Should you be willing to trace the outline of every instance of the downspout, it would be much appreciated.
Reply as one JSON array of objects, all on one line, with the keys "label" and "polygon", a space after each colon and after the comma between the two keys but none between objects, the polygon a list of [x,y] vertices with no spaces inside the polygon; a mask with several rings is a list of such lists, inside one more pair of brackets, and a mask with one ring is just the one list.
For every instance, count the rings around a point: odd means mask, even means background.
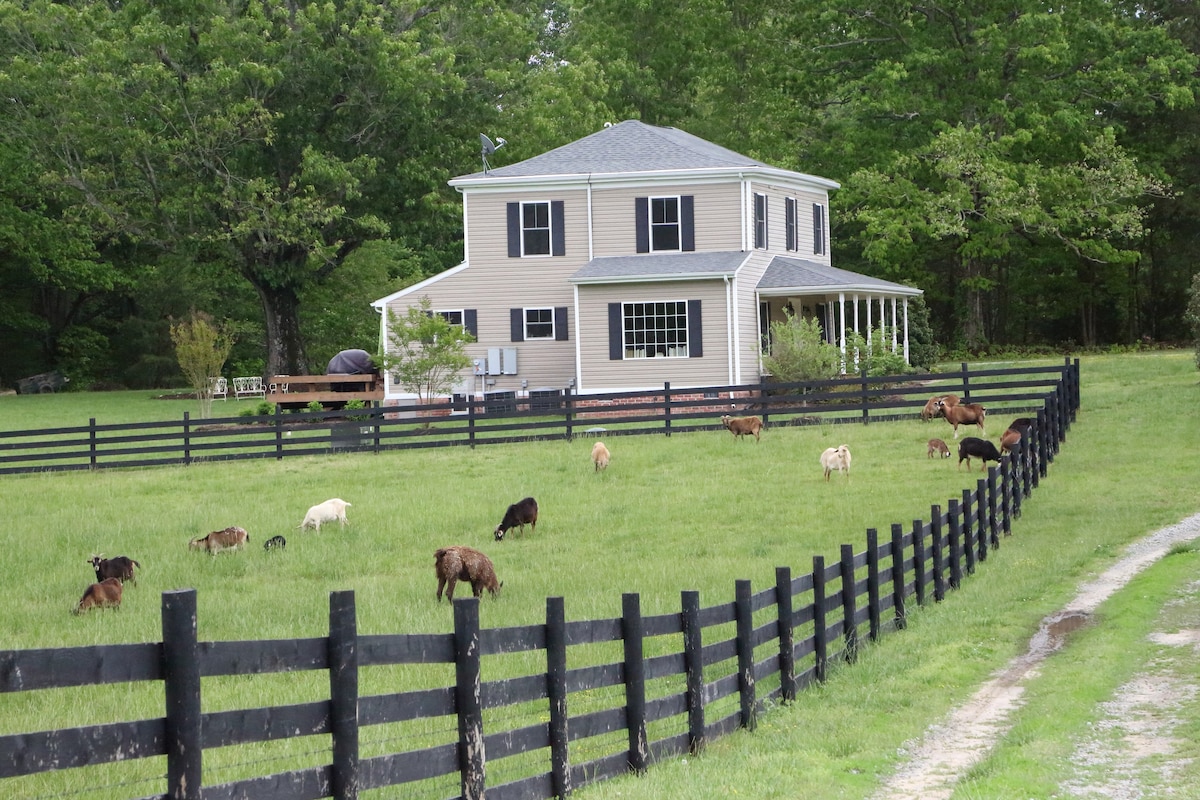
[{"label": "downspout", "polygon": [[583,387],[582,381],[581,358],[580,313],[579,302],[579,288],[577,283],[573,288],[574,313],[575,321],[575,370],[576,374],[575,383],[575,392],[578,393],[582,391]]},{"label": "downspout", "polygon": [[724,276],[726,292],[727,362],[727,371],[728,381],[731,385],[736,383],[734,368],[734,354],[736,346],[736,338],[733,321],[733,297],[731,280],[729,275]]},{"label": "downspout", "polygon": [[737,279],[735,275],[730,281],[733,299],[733,330],[735,347],[734,352],[734,383],[740,384],[742,380],[741,375],[741,350],[737,343],[740,341],[739,332],[740,317],[739,310],[739,302],[737,286]]}]

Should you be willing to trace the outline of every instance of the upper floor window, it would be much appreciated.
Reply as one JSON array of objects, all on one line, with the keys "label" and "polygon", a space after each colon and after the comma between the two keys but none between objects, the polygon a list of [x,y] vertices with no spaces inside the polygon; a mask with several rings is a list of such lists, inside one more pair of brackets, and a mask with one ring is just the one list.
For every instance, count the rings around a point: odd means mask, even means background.
[{"label": "upper floor window", "polygon": [[799,249],[798,244],[798,225],[797,202],[795,198],[789,197],[785,199],[785,245],[787,251],[796,251]]},{"label": "upper floor window", "polygon": [[767,196],[764,194],[754,193],[754,247],[757,249],[768,249],[768,242]]},{"label": "upper floor window", "polygon": [[680,251],[680,228],[679,197],[658,197],[650,199],[650,240],[652,252]]},{"label": "upper floor window", "polygon": [[565,256],[565,207],[563,201],[524,201],[507,203],[508,256],[515,258],[527,256]]},{"label": "upper floor window", "polygon": [[635,198],[635,217],[636,249],[637,253],[695,251],[694,195]]},{"label": "upper floor window", "polygon": [[817,255],[826,255],[826,210],[824,205],[813,204],[813,253]]}]

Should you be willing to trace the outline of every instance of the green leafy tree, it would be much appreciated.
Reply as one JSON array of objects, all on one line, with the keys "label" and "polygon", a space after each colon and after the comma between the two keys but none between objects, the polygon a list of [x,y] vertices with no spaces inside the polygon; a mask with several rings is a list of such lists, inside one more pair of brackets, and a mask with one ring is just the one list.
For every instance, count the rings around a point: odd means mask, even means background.
[{"label": "green leafy tree", "polygon": [[234,336],[225,325],[215,323],[210,315],[194,310],[189,317],[171,325],[170,334],[176,349],[176,354],[181,370],[196,394],[200,407],[199,418],[206,419],[210,417],[212,399],[212,379],[219,377],[233,345]]},{"label": "green leafy tree", "polygon": [[1200,368],[1200,272],[1193,276],[1188,306],[1185,315],[1185,319],[1191,329],[1196,358],[1197,367]]},{"label": "green leafy tree", "polygon": [[473,336],[461,326],[452,324],[442,316],[431,312],[431,300],[427,296],[421,298],[418,305],[410,306],[402,316],[389,311],[389,337],[392,348],[384,355],[375,357],[376,363],[381,363],[407,391],[413,392],[426,402],[435,397],[444,396],[450,393],[460,372],[473,364],[466,352],[466,345],[475,341]]},{"label": "green leafy tree", "polygon": [[832,378],[841,372],[841,352],[838,347],[825,341],[819,322],[814,318],[802,318],[787,312],[785,320],[771,322],[770,327],[770,352],[763,356],[764,367],[778,382],[789,383]]}]

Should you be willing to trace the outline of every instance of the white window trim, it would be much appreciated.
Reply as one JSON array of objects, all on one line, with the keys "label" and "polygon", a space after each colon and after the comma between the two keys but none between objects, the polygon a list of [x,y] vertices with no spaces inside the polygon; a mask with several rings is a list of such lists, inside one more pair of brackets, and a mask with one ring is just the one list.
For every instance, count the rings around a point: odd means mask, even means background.
[{"label": "white window trim", "polygon": [[[449,324],[465,328],[465,309],[437,309],[432,312],[447,320]],[[446,316],[452,314],[457,314],[459,318],[460,322],[453,322]]]},{"label": "white window trim", "polygon": [[[829,227],[828,208],[826,204],[818,203],[813,203],[812,206],[814,215],[817,208],[821,209],[821,217],[820,242],[821,247],[818,251],[818,243],[814,238],[813,247],[813,255],[828,255],[830,246],[828,233]],[[814,236],[817,232],[814,225]]]},{"label": "white window trim", "polygon": [[[648,222],[649,252],[656,253],[682,252],[683,236],[682,204],[681,195],[660,195],[648,197]],[[674,200],[676,220],[673,224],[677,234],[676,238],[678,246],[672,249],[655,249],[655,239],[654,234],[656,225],[654,221],[654,209],[655,201]],[[660,223],[659,227],[667,227],[669,223]]]},{"label": "white window trim", "polygon": [[[554,247],[553,210],[551,201],[521,201],[519,210],[521,258],[548,258],[552,256]],[[529,253],[525,252],[526,232],[531,231],[540,231],[542,228],[526,228],[525,223],[525,216],[524,212],[527,206],[545,206],[547,218],[547,253]]]},{"label": "white window trim", "polygon": [[[766,193],[754,192],[752,202],[752,213],[754,249],[763,250],[769,249],[769,229],[768,224],[769,216],[768,212],[769,198]],[[760,220],[758,215],[759,205],[759,198],[762,198],[762,206],[763,216],[761,220],[762,229],[761,244],[759,240],[759,230]]]},{"label": "white window trim", "polygon": [[[664,358],[689,358],[690,329],[688,315],[688,303],[686,299],[676,300],[622,301],[622,361],[641,361]],[[659,355],[630,356],[627,352],[630,347],[626,344],[625,311],[627,305],[655,305],[660,303],[670,303],[682,306],[683,312],[683,329],[685,336],[683,343],[672,345],[671,349],[678,350],[682,349],[682,353]],[[643,347],[643,352],[647,349]]]},{"label": "white window trim", "polygon": [[[554,307],[526,307],[522,309],[523,335],[525,341],[552,341],[556,340],[556,336]],[[550,336],[531,336],[529,329],[529,317],[527,313],[531,311],[546,311],[550,312]]]}]

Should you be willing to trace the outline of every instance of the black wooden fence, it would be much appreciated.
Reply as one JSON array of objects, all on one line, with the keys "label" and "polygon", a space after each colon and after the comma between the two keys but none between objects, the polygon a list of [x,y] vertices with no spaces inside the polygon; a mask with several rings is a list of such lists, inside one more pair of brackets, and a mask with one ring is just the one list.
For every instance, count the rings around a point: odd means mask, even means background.
[{"label": "black wooden fence", "polygon": [[609,435],[686,432],[714,428],[723,413],[754,413],[773,425],[880,421],[915,415],[932,393],[955,392],[966,402],[982,402],[992,411],[1032,409],[1049,392],[1058,393],[1060,410],[1078,405],[1078,361],[1065,360],[1061,365],[971,369],[965,361],[957,372],[884,377],[852,376],[830,380],[789,384],[777,383],[674,389],[667,383],[661,390],[581,395],[540,391],[527,397],[485,397],[399,407],[289,413],[196,420],[185,412],[181,420],[103,425],[92,419],[87,426],[19,431],[0,431],[0,475],[44,471],[190,464],[194,462],[286,457],[352,451],[372,451],[497,443],[537,439],[568,439],[602,429]]},{"label": "black wooden fence", "polygon": [[[563,797],[587,782],[645,770],[656,759],[702,750],[707,741],[740,728],[753,729],[766,702],[789,700],[814,681],[825,681],[831,663],[853,663],[862,643],[903,627],[914,606],[940,601],[997,550],[1052,461],[1078,408],[1078,383],[1064,380],[1043,396],[1030,437],[945,508],[931,506],[929,519],[868,533],[864,552],[844,544],[836,561],[814,556],[811,570],[799,575],[780,566],[773,586],[755,592],[749,581],[736,581],[734,601],[702,608],[697,591],[682,592],[680,612],[643,616],[638,594],[625,594],[620,618],[567,622],[563,597],[547,598],[545,624],[481,630],[476,598],[455,600],[453,634],[359,635],[353,592],[331,593],[328,637],[294,640],[198,642],[195,590],[168,591],[162,595],[163,642],[0,652],[0,693],[144,681],[162,682],[165,717],[0,736],[0,796],[6,795],[4,781],[45,772],[165,756],[165,791],[154,798],[289,800],[355,797],[368,790],[405,786],[405,797],[424,782],[456,776],[461,798],[503,800]],[[202,679],[317,670],[328,672],[328,698],[299,704],[227,711],[202,711]],[[331,760],[314,766],[207,785],[202,781],[205,753],[221,748],[303,736],[329,737]],[[364,757],[359,734],[378,726],[438,718],[455,719],[458,733],[430,746]],[[359,693],[360,672],[377,668],[434,664],[453,666],[453,683],[373,695]],[[521,653],[536,654],[534,673],[488,680],[487,675],[513,672],[492,666]],[[620,649],[620,658],[605,661],[574,655],[601,644]],[[119,786],[102,787],[104,797],[118,796]],[[493,723],[501,709],[523,709]]]}]

